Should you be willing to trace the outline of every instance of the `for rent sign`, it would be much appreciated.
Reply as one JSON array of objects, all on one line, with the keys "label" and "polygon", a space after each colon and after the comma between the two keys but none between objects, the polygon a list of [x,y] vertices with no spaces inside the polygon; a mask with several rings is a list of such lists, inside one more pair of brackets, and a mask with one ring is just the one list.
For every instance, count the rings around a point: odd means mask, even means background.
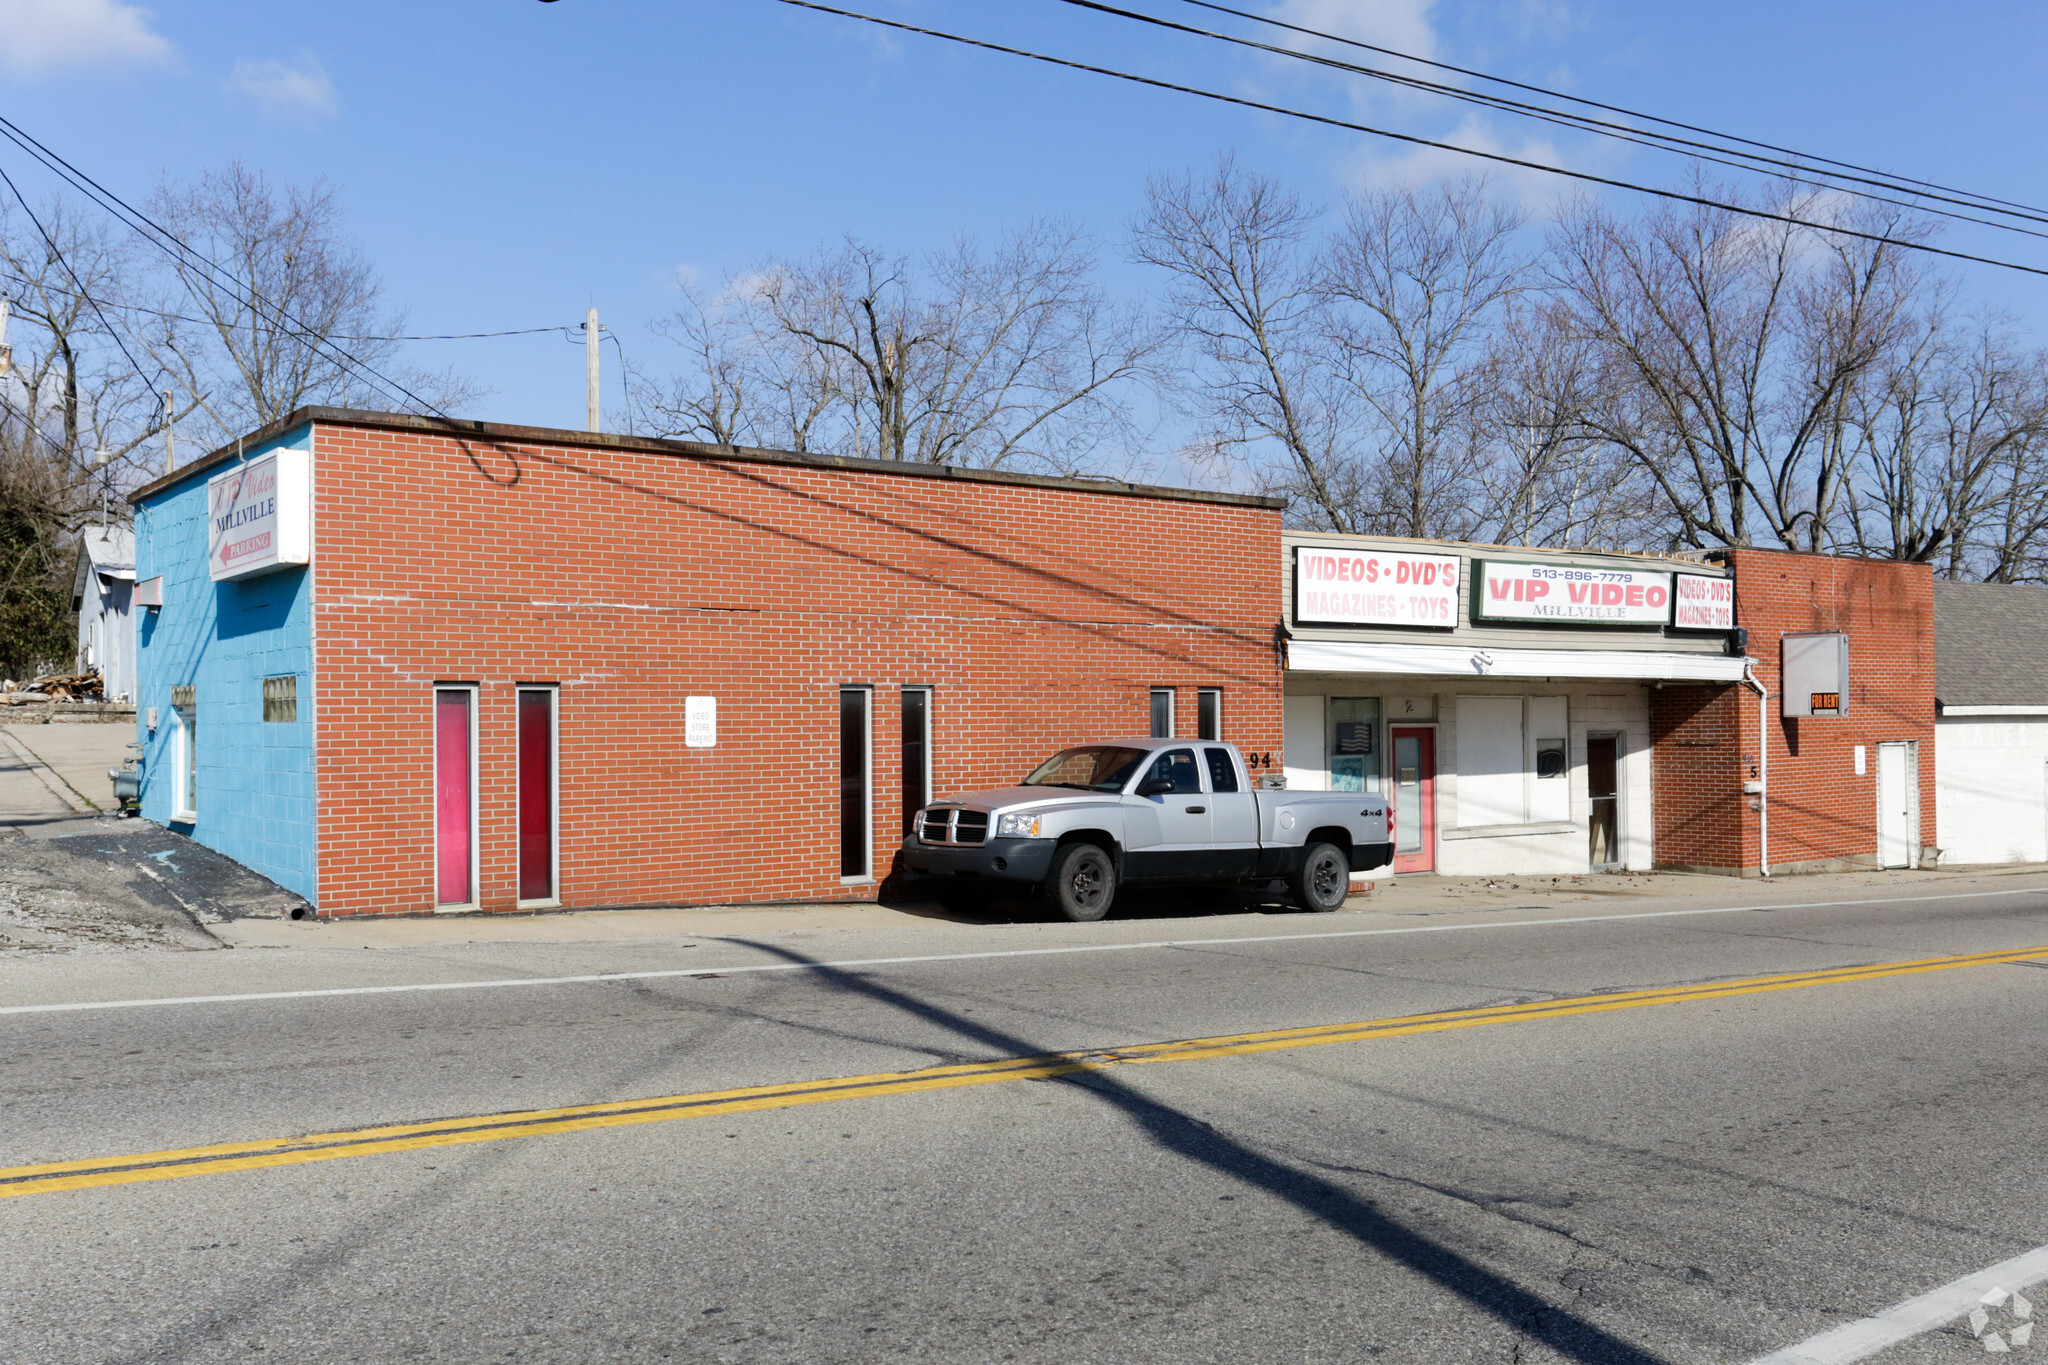
[{"label": "for rent sign", "polygon": [[1301,546],[1296,551],[1295,616],[1298,622],[1321,624],[1425,626],[1449,629],[1456,627],[1460,560],[1455,556],[1411,555],[1375,550],[1356,550]]},{"label": "for rent sign", "polygon": [[212,582],[239,579],[286,566],[303,565],[309,561],[311,508],[310,451],[284,449],[262,455],[209,480],[209,572]]},{"label": "for rent sign", "polygon": [[1474,589],[1474,619],[1544,622],[1639,625],[1663,625],[1671,620],[1673,575],[1669,572],[1611,569],[1568,565],[1481,561]]},{"label": "for rent sign", "polygon": [[1676,628],[1725,631],[1734,629],[1734,585],[1732,579],[1680,573],[1675,576],[1673,624]]}]

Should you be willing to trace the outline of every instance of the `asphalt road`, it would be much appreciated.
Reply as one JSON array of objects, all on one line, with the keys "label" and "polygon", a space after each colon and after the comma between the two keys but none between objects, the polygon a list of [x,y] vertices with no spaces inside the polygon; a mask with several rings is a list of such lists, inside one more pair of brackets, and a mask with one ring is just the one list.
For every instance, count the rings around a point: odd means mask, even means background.
[{"label": "asphalt road", "polygon": [[[440,945],[398,951],[245,950],[0,970],[0,1007],[637,972],[629,979],[1,1014],[0,1339],[2,1362],[333,1361],[1747,1362],[2048,1243],[2048,878],[1996,878],[1940,898],[1534,924],[1504,914],[1400,929],[1364,916],[1260,916],[1096,926],[999,925],[832,940]],[[443,1126],[410,1133],[165,1158],[140,1154],[431,1120],[746,1089],[768,1093]],[[1983,1356],[1967,1326],[1952,1326],[1865,1357],[1886,1363]],[[2001,952],[2007,959],[1884,976],[1838,969]],[[1328,1038],[1242,1035],[1395,1018],[1412,1020]],[[1201,1037],[1223,1042],[1161,1054],[1117,1049]],[[941,957],[818,968],[805,959]],[[1737,983],[1672,999],[1664,987]]]}]

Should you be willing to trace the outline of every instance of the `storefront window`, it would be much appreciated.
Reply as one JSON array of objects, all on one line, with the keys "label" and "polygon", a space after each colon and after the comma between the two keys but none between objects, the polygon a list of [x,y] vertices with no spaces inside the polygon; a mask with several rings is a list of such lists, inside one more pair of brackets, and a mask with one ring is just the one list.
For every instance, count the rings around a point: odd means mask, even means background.
[{"label": "storefront window", "polygon": [[1380,792],[1380,760],[1378,738],[1380,703],[1377,698],[1331,697],[1328,704],[1329,757],[1328,762],[1330,790]]}]

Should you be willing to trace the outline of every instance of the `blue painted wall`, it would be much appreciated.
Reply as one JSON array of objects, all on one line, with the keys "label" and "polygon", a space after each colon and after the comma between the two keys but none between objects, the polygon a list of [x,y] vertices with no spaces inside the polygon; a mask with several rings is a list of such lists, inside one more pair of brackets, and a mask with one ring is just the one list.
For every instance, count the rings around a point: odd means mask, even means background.
[{"label": "blue painted wall", "polygon": [[[224,853],[317,905],[316,829],[310,570],[287,568],[236,582],[212,583],[208,577],[207,479],[230,468],[224,464],[155,493],[135,510],[137,579],[163,577],[163,607],[138,609],[137,697],[139,737],[144,744],[142,815]],[[197,715],[196,820],[176,821],[173,685],[194,685]],[[298,677],[298,721],[262,721],[262,680],[288,674]],[[311,425],[247,450],[249,459],[278,448],[310,449]],[[153,733],[147,725],[149,708],[155,708],[159,722]]]}]

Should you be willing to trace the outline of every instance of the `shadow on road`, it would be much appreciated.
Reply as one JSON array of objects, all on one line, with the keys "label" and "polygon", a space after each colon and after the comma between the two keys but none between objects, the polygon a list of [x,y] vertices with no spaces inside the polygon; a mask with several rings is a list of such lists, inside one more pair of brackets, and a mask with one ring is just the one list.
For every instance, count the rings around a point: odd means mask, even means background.
[{"label": "shadow on road", "polygon": [[[1265,1155],[1205,1123],[1145,1095],[1105,1071],[1056,1078],[1051,1082],[1081,1089],[1123,1114],[1163,1149],[1281,1199],[1362,1244],[1424,1276],[1531,1339],[1586,1365],[1661,1365],[1661,1359],[1397,1221],[1344,1188]],[[746,939],[729,939],[790,962],[810,965],[821,979],[1011,1056],[1045,1055],[1047,1049],[853,972],[828,965],[777,945]]]}]

